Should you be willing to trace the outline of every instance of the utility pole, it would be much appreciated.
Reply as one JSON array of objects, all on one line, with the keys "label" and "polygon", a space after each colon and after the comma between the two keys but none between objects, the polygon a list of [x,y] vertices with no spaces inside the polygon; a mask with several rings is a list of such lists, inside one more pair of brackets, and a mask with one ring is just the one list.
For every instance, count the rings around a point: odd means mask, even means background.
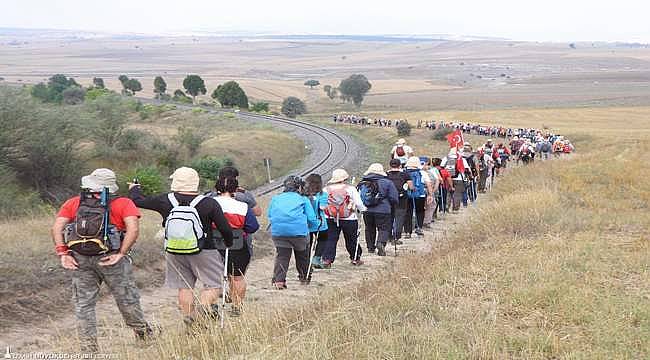
[{"label": "utility pole", "polygon": [[272,183],[273,181],[271,175],[271,159],[269,158],[264,158],[264,163],[266,167],[267,171],[268,179],[269,183]]}]

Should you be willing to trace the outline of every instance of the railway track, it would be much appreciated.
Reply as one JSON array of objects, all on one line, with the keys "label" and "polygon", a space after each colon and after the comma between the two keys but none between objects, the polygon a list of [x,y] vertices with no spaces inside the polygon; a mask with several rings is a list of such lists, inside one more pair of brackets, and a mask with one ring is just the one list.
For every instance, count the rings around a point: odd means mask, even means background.
[{"label": "railway track", "polygon": [[[205,106],[174,104],[177,108],[188,110],[199,107],[210,113],[219,114],[230,113],[245,121],[260,123],[271,123],[277,128],[291,131],[304,142],[310,151],[301,168],[295,169],[290,172],[304,177],[312,173],[322,174],[324,182],[328,180],[332,171],[338,167],[352,165],[355,159],[352,155],[357,144],[347,136],[327,127],[303,121],[276,116],[240,111],[233,111],[217,109]],[[282,187],[282,179],[274,179],[269,183],[250,191],[256,196],[263,196],[273,193]],[[163,104],[162,102],[152,99],[138,98],[142,103]]]}]

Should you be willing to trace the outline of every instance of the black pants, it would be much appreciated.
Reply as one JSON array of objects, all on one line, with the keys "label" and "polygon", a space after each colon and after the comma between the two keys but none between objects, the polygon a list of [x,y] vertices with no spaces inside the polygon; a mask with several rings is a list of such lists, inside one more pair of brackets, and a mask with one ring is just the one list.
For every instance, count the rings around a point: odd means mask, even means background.
[{"label": "black pants", "polygon": [[302,250],[302,251],[291,248],[280,247],[276,247],[276,256],[272,281],[273,283],[278,282],[285,282],[288,269],[292,253],[293,252],[295,254],[296,266],[300,280],[305,280],[308,278],[309,256],[309,249]]},{"label": "black pants", "polygon": [[417,198],[415,199],[409,199],[409,201],[405,217],[404,226],[404,232],[410,235],[413,231],[413,221],[412,221],[414,210],[415,212],[417,229],[421,229],[423,225],[424,221],[426,198]]},{"label": "black pants", "polygon": [[403,208],[397,207],[393,208],[391,216],[391,224],[392,230],[390,235],[392,240],[397,240],[401,239],[401,235],[404,227],[405,215],[407,210],[406,207]]},{"label": "black pants", "polygon": [[[312,232],[310,234],[310,247],[314,252],[314,256],[321,257],[324,251],[327,242],[328,234],[328,230],[322,230],[324,231]],[[316,241],[315,251],[313,247]]]},{"label": "black pants", "polygon": [[367,212],[363,215],[365,226],[365,235],[367,247],[369,251],[374,251],[377,245],[381,244],[385,245],[387,243],[391,229],[391,214],[373,213]]},{"label": "black pants", "polygon": [[337,225],[337,221],[332,219],[328,219],[328,236],[326,245],[322,257],[324,262],[332,262],[335,260],[337,243],[341,232],[343,232],[347,251],[351,260],[355,260],[354,257],[355,251],[357,254],[356,260],[360,259],[362,252],[361,246],[359,246],[357,242],[358,234],[358,220],[339,220]]}]

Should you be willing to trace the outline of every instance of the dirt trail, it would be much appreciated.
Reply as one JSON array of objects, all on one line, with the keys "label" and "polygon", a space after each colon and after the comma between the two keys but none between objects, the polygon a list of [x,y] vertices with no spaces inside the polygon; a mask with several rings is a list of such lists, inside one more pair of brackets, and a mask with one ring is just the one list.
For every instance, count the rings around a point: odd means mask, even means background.
[{"label": "dirt trail", "polygon": [[[315,270],[311,285],[305,286],[299,284],[293,258],[287,278],[288,289],[284,291],[273,290],[270,282],[273,266],[274,256],[265,256],[252,262],[247,275],[248,289],[245,305],[250,308],[281,306],[290,302],[295,306],[296,302],[306,302],[321,294],[321,289],[351,286],[371,278],[380,271],[390,269],[395,261],[401,257],[423,254],[432,250],[446,235],[469,211],[465,211],[458,214],[449,214],[434,223],[430,229],[425,229],[425,236],[404,240],[404,244],[399,246],[396,258],[394,247],[387,246],[387,256],[381,257],[366,253],[362,230],[360,243],[364,249],[363,259],[366,263],[360,267],[354,267],[349,262],[342,235],[337,251],[337,260],[331,269]],[[68,338],[64,334],[76,334],[74,314],[70,313],[55,321],[46,320],[27,329],[13,329],[3,334],[3,346],[10,345],[13,351],[21,353],[30,352],[66,352],[77,348],[75,336]],[[100,345],[101,349],[115,348],[117,342],[132,354],[137,349],[132,333],[124,325],[111,296],[106,296],[101,299],[97,306],[97,314]],[[141,302],[147,318],[167,331],[173,331],[182,327],[181,316],[176,307],[176,291],[162,287],[141,293]]]}]

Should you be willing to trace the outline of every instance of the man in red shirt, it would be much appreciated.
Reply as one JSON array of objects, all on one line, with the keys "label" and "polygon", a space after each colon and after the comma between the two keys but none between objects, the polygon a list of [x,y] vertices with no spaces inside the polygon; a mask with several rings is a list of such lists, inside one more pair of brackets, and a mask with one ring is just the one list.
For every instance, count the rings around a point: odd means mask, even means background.
[{"label": "man in red shirt", "polygon": [[[138,237],[140,212],[131,199],[112,195],[118,190],[115,174],[110,169],[97,169],[91,174],[82,178],[82,195],[71,198],[64,203],[58,213],[52,229],[52,236],[57,254],[60,258],[62,266],[66,269],[71,270],[77,327],[82,353],[94,353],[98,351],[95,309],[102,282],[106,282],[127,325],[134,330],[136,337],[143,340],[152,335],[152,329],[146,321],[140,304],[139,293],[135,283],[132,266],[128,253]],[[72,241],[64,242],[64,233],[70,237],[76,236],[75,240],[87,241],[87,237],[79,236],[83,229],[94,218],[90,217],[85,221],[87,214],[98,211],[97,205],[104,189],[108,189],[109,197],[109,226],[111,237],[119,240],[107,242],[105,236],[94,236],[103,239],[94,239],[86,245],[74,246]],[[97,247],[107,247],[95,254]],[[79,220],[84,215],[84,220]]]}]

